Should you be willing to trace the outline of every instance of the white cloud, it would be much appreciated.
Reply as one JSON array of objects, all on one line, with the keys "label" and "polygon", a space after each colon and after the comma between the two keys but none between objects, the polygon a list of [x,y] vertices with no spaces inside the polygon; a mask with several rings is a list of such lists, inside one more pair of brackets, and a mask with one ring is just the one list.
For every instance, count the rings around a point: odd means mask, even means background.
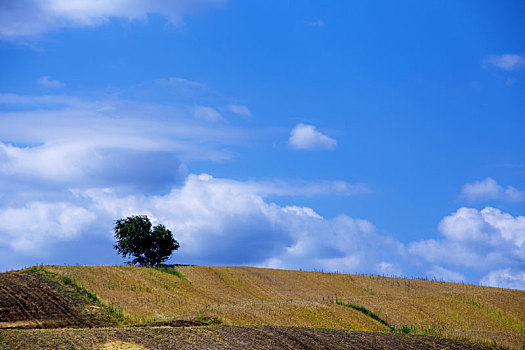
[{"label": "white cloud", "polygon": [[207,106],[196,106],[193,111],[195,119],[203,121],[212,122],[217,122],[224,121],[224,119],[220,113],[218,111],[211,107]]},{"label": "white cloud", "polygon": [[241,105],[230,104],[223,107],[221,108],[224,110],[229,111],[238,115],[242,117],[247,118],[251,117],[251,112],[248,107]]},{"label": "white cloud", "polygon": [[483,215],[475,209],[462,207],[455,213],[442,219],[439,225],[439,231],[448,239],[456,241],[476,241],[486,239],[488,238],[488,233],[489,229]]},{"label": "white cloud", "polygon": [[512,271],[509,269],[504,269],[500,270],[492,271],[490,273],[483,277],[480,283],[484,285],[496,287],[516,289],[525,290],[525,271]]},{"label": "white cloud", "polygon": [[408,245],[408,252],[428,262],[452,266],[469,268],[481,271],[487,271],[504,268],[523,268],[525,264],[525,216],[516,217],[492,207],[487,207],[480,211],[470,208],[462,207],[453,214],[442,219],[438,230],[445,236],[439,240],[430,239],[412,243]]},{"label": "white cloud", "polygon": [[38,79],[39,86],[40,85],[47,88],[60,88],[65,87],[66,84],[57,80],[53,80],[48,77],[50,76],[43,76]]},{"label": "white cloud", "polygon": [[517,70],[525,66],[525,55],[511,54],[504,54],[500,55],[491,55],[484,59],[484,63],[487,65],[493,66],[500,69],[507,71]]},{"label": "white cloud", "polygon": [[180,181],[185,175],[185,168],[176,154],[165,151],[150,149],[139,150],[135,149],[120,149],[109,143],[102,145],[91,144],[85,141],[75,142],[53,143],[30,147],[18,147],[0,142],[0,179],[5,179],[14,184],[25,184],[29,186],[58,186],[62,187],[111,186],[117,188],[131,190],[152,190],[168,187]]},{"label": "white cloud", "polygon": [[489,177],[486,179],[472,183],[466,184],[462,187],[460,197],[470,202],[495,200],[498,201],[508,201],[512,202],[525,201],[525,191],[521,191],[511,186],[504,188],[493,179]]},{"label": "white cloud", "polygon": [[36,252],[45,247],[50,241],[53,242],[64,240],[70,240],[77,237],[83,229],[94,221],[96,217],[95,214],[84,208],[67,203],[62,202],[54,203],[31,202],[21,207],[0,209],[0,243],[8,246],[17,252]]},{"label": "white cloud", "polygon": [[291,147],[295,149],[316,150],[331,150],[335,148],[337,143],[335,139],[329,137],[316,130],[316,127],[312,125],[307,125],[299,123],[291,130],[290,137],[288,143]]},{"label": "white cloud", "polygon": [[42,35],[49,31],[63,27],[88,27],[97,26],[107,22],[112,18],[119,18],[129,20],[144,20],[151,14],[160,14],[176,25],[181,25],[183,16],[201,11],[206,8],[224,5],[227,0],[191,0],[173,1],[153,0],[149,1],[133,0],[108,1],[94,0],[18,0],[16,1],[0,1],[0,38],[9,39],[14,39],[22,37],[33,37]]}]

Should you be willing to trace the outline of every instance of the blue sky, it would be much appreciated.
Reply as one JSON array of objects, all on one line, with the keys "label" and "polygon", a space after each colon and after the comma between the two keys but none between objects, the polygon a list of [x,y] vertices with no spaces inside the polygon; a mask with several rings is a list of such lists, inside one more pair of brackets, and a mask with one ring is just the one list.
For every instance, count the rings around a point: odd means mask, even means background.
[{"label": "blue sky", "polygon": [[262,1],[208,0],[95,2],[55,0],[44,1],[0,2],[0,270],[13,269],[40,263],[116,264],[124,262],[113,249],[112,227],[116,219],[141,213],[170,228],[182,246],[170,262],[218,265],[239,265],[414,276],[525,289],[525,27],[522,18],[525,8],[523,1],[413,1],[389,2],[341,1]]}]

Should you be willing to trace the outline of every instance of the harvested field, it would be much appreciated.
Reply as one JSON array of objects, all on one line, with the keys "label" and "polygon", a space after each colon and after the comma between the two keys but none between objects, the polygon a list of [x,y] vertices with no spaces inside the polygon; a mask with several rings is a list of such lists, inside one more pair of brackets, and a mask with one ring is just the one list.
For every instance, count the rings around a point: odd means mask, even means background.
[{"label": "harvested field", "polygon": [[352,332],[341,330],[287,327],[257,326],[208,326],[202,327],[179,328],[163,327],[156,328],[148,327],[131,327],[92,329],[16,330],[3,330],[0,334],[3,345],[12,350],[33,348],[44,349],[189,349],[344,349],[455,349],[487,349],[487,347],[469,343],[426,336],[370,332]]},{"label": "harvested field", "polygon": [[[85,287],[96,293],[105,303],[119,305],[132,322],[161,321],[176,319],[195,319],[199,317],[215,317],[231,325],[257,325],[300,326],[351,330],[388,331],[393,329],[414,334],[425,334],[451,338],[462,338],[521,349],[525,341],[525,291],[435,281],[317,272],[277,270],[246,267],[213,267],[191,266],[178,267],[178,276],[152,269],[127,266],[49,266],[50,270],[62,273],[81,281]],[[382,319],[386,325],[353,308],[344,306],[350,304],[365,308]]]},{"label": "harvested field", "polygon": [[0,273],[0,328],[45,328],[68,327],[93,327],[115,325],[116,323],[104,310],[103,306],[90,302],[88,298],[82,297],[74,287],[65,285],[57,280],[53,280],[52,276],[46,277],[36,273],[20,272]]},{"label": "harvested field", "polygon": [[[41,344],[42,348],[79,348],[128,349],[169,348],[175,339],[188,348],[192,343],[203,345],[196,338],[202,338],[219,348],[223,344],[231,348],[252,347],[251,343],[262,348],[277,348],[286,344],[306,348],[301,343],[292,343],[303,338],[322,348],[351,348],[357,340],[356,348],[433,348],[454,348],[458,343],[444,339],[467,339],[474,342],[520,349],[525,343],[525,292],[521,291],[442,282],[315,272],[274,270],[245,267],[210,267],[192,266],[164,270],[127,266],[48,266],[0,274],[0,328],[3,341],[11,349],[18,348],[16,338],[23,344]],[[342,338],[342,343],[331,343],[328,334]],[[115,326],[120,328],[74,329],[70,328]],[[369,333],[339,333],[340,330],[353,331],[373,331]],[[48,330],[28,328],[60,328],[69,328]],[[416,335],[431,335],[435,337],[413,337]],[[274,343],[271,337],[277,337],[280,343]],[[208,326],[223,323],[220,327]]]}]

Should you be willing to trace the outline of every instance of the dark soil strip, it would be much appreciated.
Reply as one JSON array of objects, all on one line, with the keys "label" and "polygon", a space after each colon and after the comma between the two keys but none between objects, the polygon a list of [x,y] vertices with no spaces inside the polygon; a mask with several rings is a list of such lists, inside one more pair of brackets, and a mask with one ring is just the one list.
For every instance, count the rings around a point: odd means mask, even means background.
[{"label": "dark soil strip", "polygon": [[389,350],[406,349],[477,350],[490,348],[470,343],[427,336],[405,335],[389,333],[363,332],[306,328],[261,326],[254,327],[244,326],[207,326],[203,327],[176,328],[168,327],[157,328],[145,327],[131,327],[88,329],[22,330],[0,330],[4,344],[11,350],[32,348],[45,349],[85,349],[102,348],[109,342],[120,341],[136,346],[141,346],[145,349],[255,349],[364,349],[380,349]]}]

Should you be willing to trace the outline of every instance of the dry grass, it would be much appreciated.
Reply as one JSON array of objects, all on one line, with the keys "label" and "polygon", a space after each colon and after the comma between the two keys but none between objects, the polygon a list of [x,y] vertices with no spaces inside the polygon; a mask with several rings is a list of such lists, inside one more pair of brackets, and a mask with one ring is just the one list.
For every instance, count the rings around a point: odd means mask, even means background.
[{"label": "dry grass", "polygon": [[132,323],[173,319],[208,317],[216,317],[231,325],[263,325],[302,326],[360,330],[389,330],[386,326],[358,311],[335,303],[336,300],[361,306],[378,315],[392,327],[400,328],[404,326],[413,333],[463,338],[508,346],[519,347],[525,343],[525,292],[521,291],[461,284],[394,278],[314,272],[277,270],[246,267],[203,267],[197,266],[179,267],[186,279],[152,269],[127,266],[51,266],[49,269],[75,278],[107,304],[119,306]]}]

